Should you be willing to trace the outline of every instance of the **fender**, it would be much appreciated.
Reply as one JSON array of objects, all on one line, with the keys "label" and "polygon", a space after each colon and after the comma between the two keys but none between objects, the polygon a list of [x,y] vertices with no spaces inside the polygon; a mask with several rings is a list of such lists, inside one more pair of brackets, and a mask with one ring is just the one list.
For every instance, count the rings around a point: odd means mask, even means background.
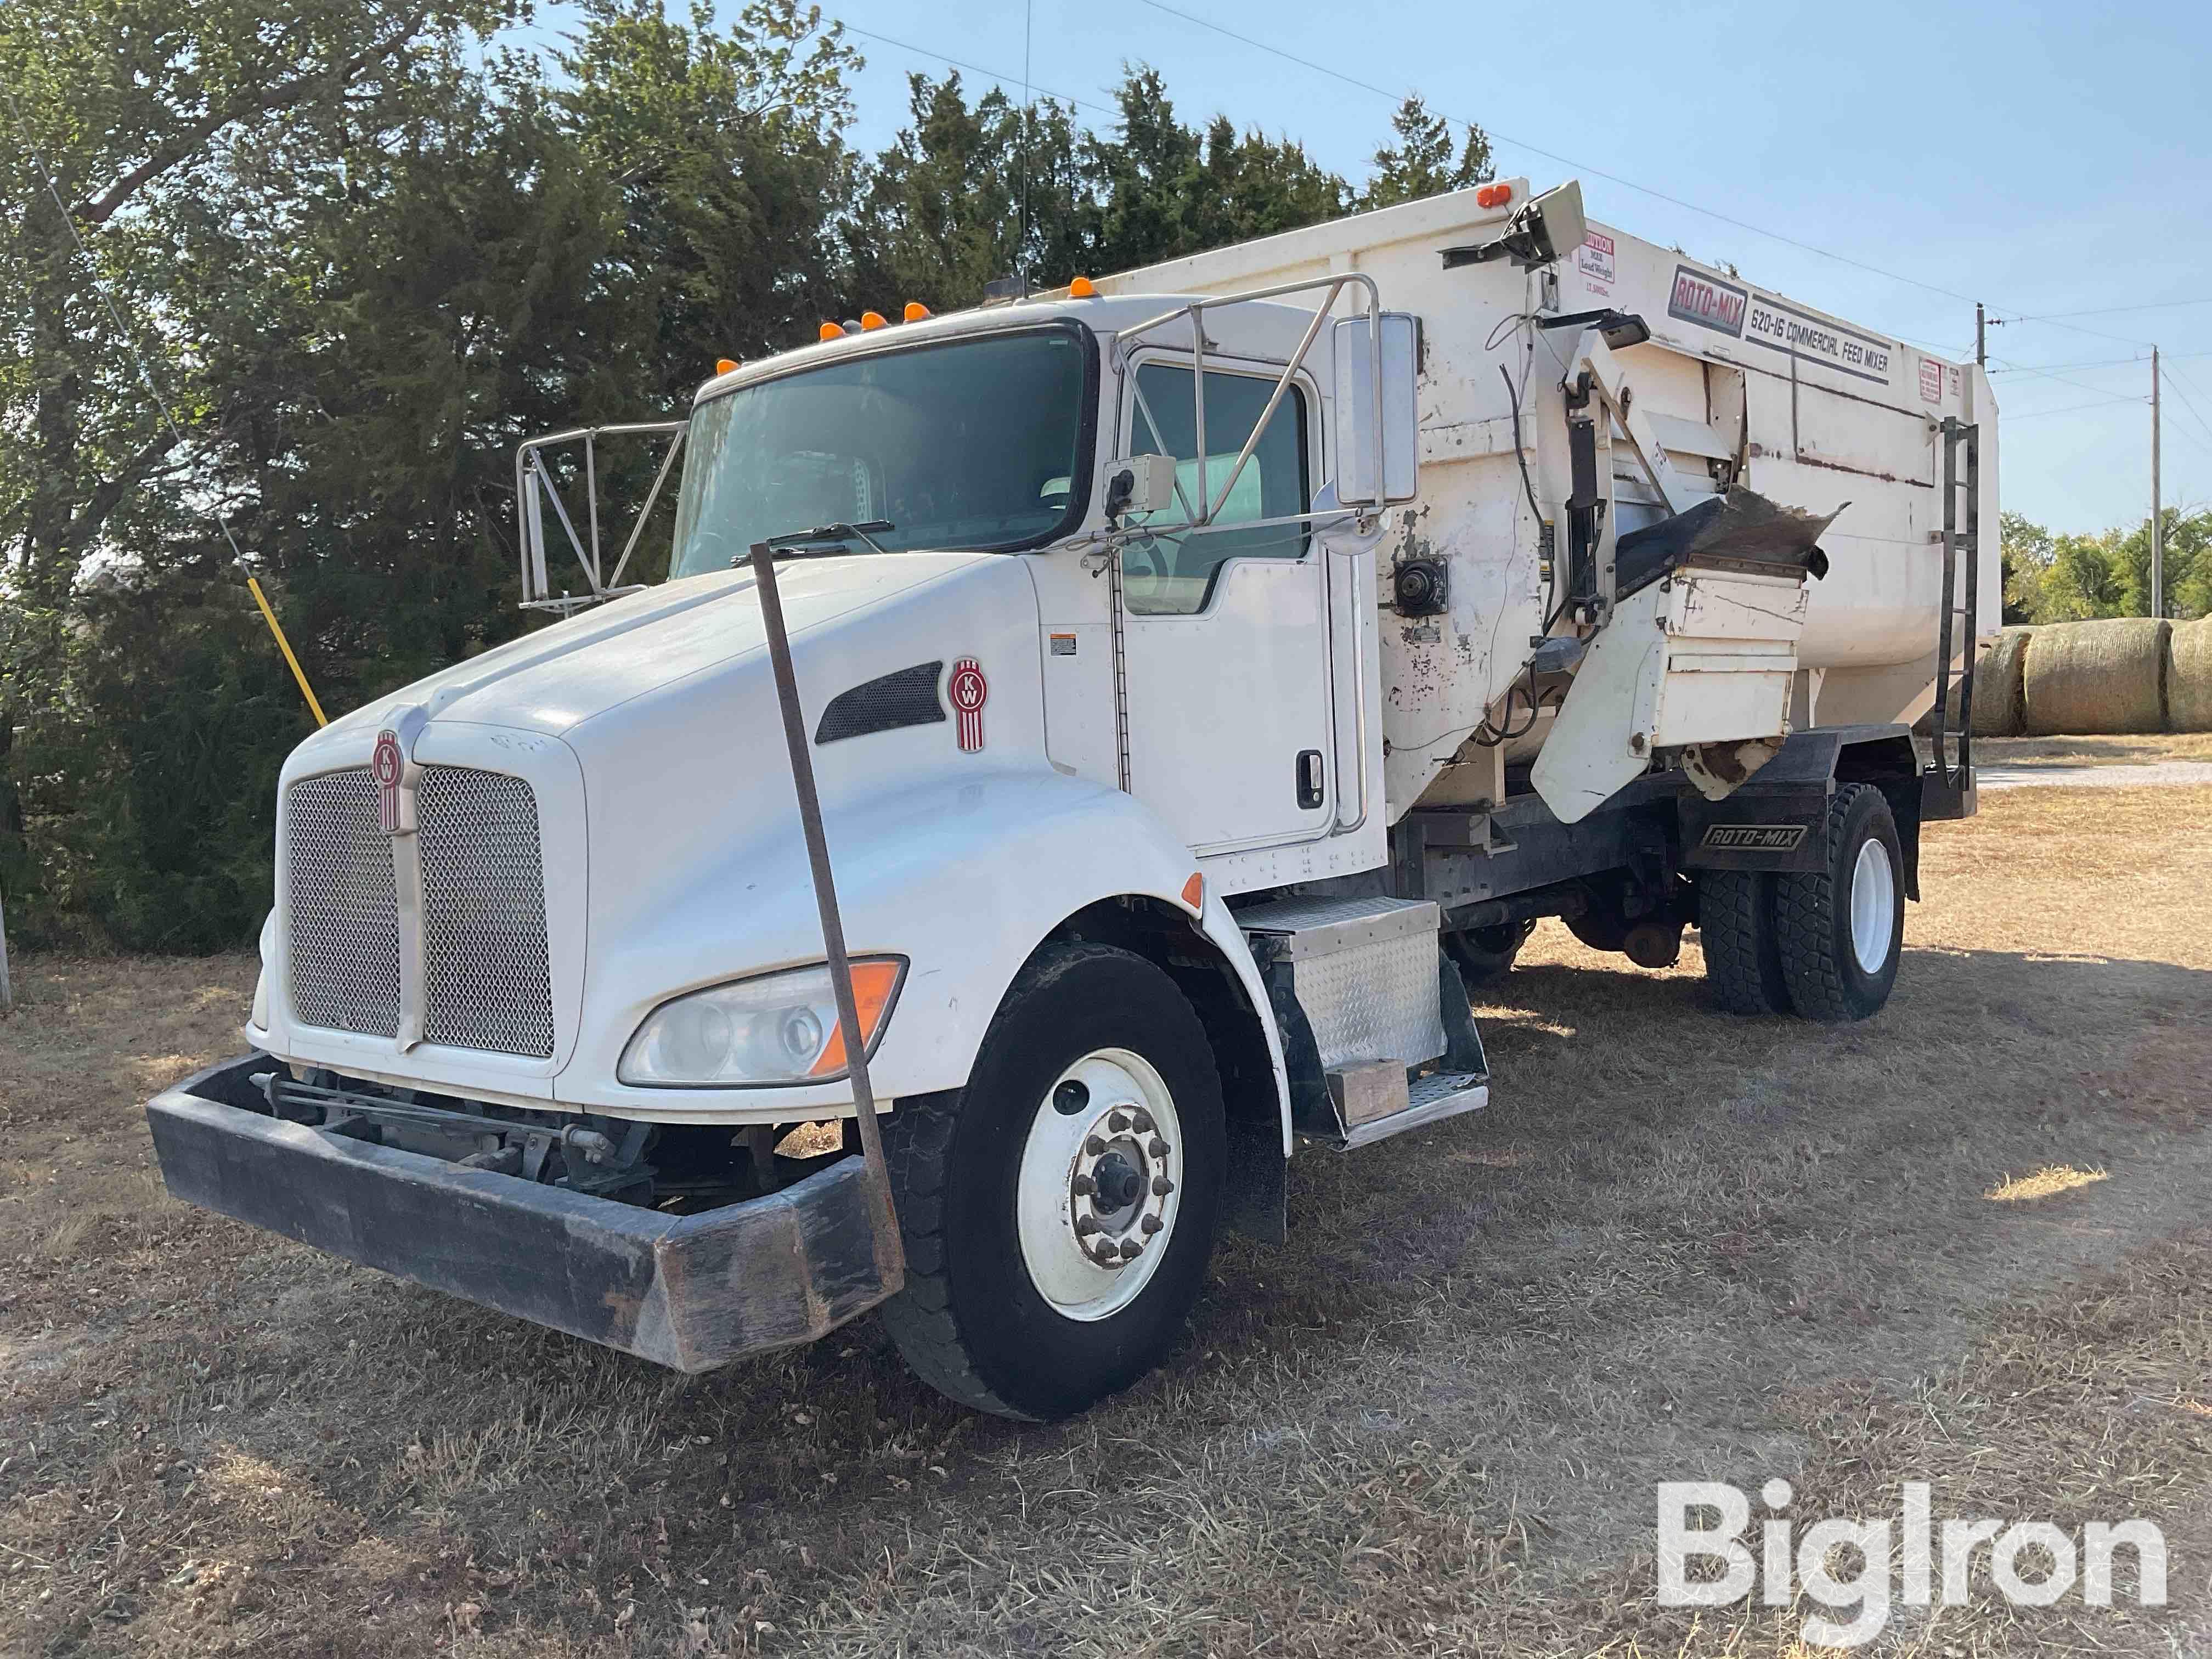
[{"label": "fender", "polygon": [[[1287,1157],[1291,1133],[1286,1068],[1266,989],[1234,915],[1208,886],[1196,911],[1184,895],[1200,864],[1151,811],[1119,790],[1030,766],[929,780],[833,808],[826,825],[840,908],[851,954],[904,956],[910,966],[870,1067],[875,1091],[885,1098],[958,1088],[965,1083],[990,1021],[1020,967],[1059,925],[1086,906],[1127,895],[1155,899],[1188,916],[1228,963],[1265,1030]],[[803,846],[780,823],[686,882],[680,901],[636,917],[615,937],[595,936],[577,1052],[553,1082],[559,1102],[647,1121],[745,1123],[850,1115],[850,1090],[841,1082],[798,1088],[679,1089],[631,1087],[616,1076],[623,1046],[655,1006],[692,989],[822,960],[823,949]]]}]

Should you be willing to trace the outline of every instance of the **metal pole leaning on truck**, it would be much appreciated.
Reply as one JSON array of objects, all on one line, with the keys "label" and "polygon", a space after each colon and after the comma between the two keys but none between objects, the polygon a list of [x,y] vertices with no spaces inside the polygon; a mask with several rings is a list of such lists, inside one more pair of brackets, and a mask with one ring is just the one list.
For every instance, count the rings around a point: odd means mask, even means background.
[{"label": "metal pole leaning on truck", "polygon": [[867,1045],[862,1036],[824,830],[770,545],[763,541],[751,545],[750,562],[755,574],[795,791],[854,1095],[856,1119],[871,1193],[874,1253],[886,1296],[903,1289],[905,1273],[903,1243],[891,1197],[887,1164],[868,1072]]}]

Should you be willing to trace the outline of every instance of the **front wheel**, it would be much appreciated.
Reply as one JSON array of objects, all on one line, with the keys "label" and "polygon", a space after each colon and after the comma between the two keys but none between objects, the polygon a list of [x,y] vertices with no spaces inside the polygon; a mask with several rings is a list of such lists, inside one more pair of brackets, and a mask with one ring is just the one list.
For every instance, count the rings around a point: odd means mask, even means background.
[{"label": "front wheel", "polygon": [[1048,946],[1022,971],[995,1017],[966,1089],[903,1102],[885,1125],[885,1146],[908,1261],[907,1288],[881,1311],[904,1358],[921,1377],[958,1402],[1008,1417],[1048,1419],[1069,1415],[1127,1386],[1158,1364],[1179,1337],[1211,1259],[1220,1199],[1226,1139],[1218,1075],[1201,1024],[1164,970],[1129,951],[1091,944]]},{"label": "front wheel", "polygon": [[1832,1024],[1867,1018],[1885,1006],[1895,982],[1901,950],[1904,900],[1902,854],[1891,809],[1881,790],[1869,783],[1841,785],[1831,798],[1824,823],[1824,867],[1815,872],[1783,874],[1775,878],[1773,927],[1790,1006],[1802,1017]]}]

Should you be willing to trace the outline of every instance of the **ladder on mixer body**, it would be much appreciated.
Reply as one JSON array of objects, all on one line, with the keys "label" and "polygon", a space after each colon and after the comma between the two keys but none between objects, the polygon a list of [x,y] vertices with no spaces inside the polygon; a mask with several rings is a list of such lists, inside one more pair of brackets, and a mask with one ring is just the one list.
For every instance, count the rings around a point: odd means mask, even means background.
[{"label": "ladder on mixer body", "polygon": [[[1946,792],[1959,792],[1971,786],[1972,703],[1978,622],[1980,552],[1978,425],[1945,416],[1938,428],[1942,448],[1942,609],[1939,629],[1937,674],[1931,722],[1934,777]],[[1948,707],[1957,637],[1954,625],[1964,621],[1964,664],[1959,672],[1959,711],[1955,735],[1949,729]],[[1959,580],[1958,562],[1962,551],[1966,556],[1963,592]],[[1963,520],[1959,500],[1962,488],[1965,496]]]}]

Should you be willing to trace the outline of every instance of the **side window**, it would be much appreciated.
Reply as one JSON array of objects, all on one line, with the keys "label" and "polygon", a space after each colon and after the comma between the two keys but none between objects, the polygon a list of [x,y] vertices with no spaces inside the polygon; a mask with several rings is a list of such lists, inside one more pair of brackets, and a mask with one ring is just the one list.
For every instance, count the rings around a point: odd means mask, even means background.
[{"label": "side window", "polygon": [[[1305,525],[1254,523],[1305,512],[1310,507],[1306,403],[1304,391],[1294,383],[1278,407],[1211,527],[1194,532],[1163,533],[1131,544],[1124,552],[1124,592],[1129,610],[1139,614],[1192,614],[1206,609],[1221,565],[1236,556],[1299,559],[1308,549]],[[1131,441],[1134,451],[1176,456],[1182,499],[1157,517],[1172,521],[1201,512],[1192,370],[1171,364],[1151,362],[1137,370],[1138,400]],[[1206,374],[1206,489],[1218,498],[1276,385],[1275,377],[1211,371]]]}]

